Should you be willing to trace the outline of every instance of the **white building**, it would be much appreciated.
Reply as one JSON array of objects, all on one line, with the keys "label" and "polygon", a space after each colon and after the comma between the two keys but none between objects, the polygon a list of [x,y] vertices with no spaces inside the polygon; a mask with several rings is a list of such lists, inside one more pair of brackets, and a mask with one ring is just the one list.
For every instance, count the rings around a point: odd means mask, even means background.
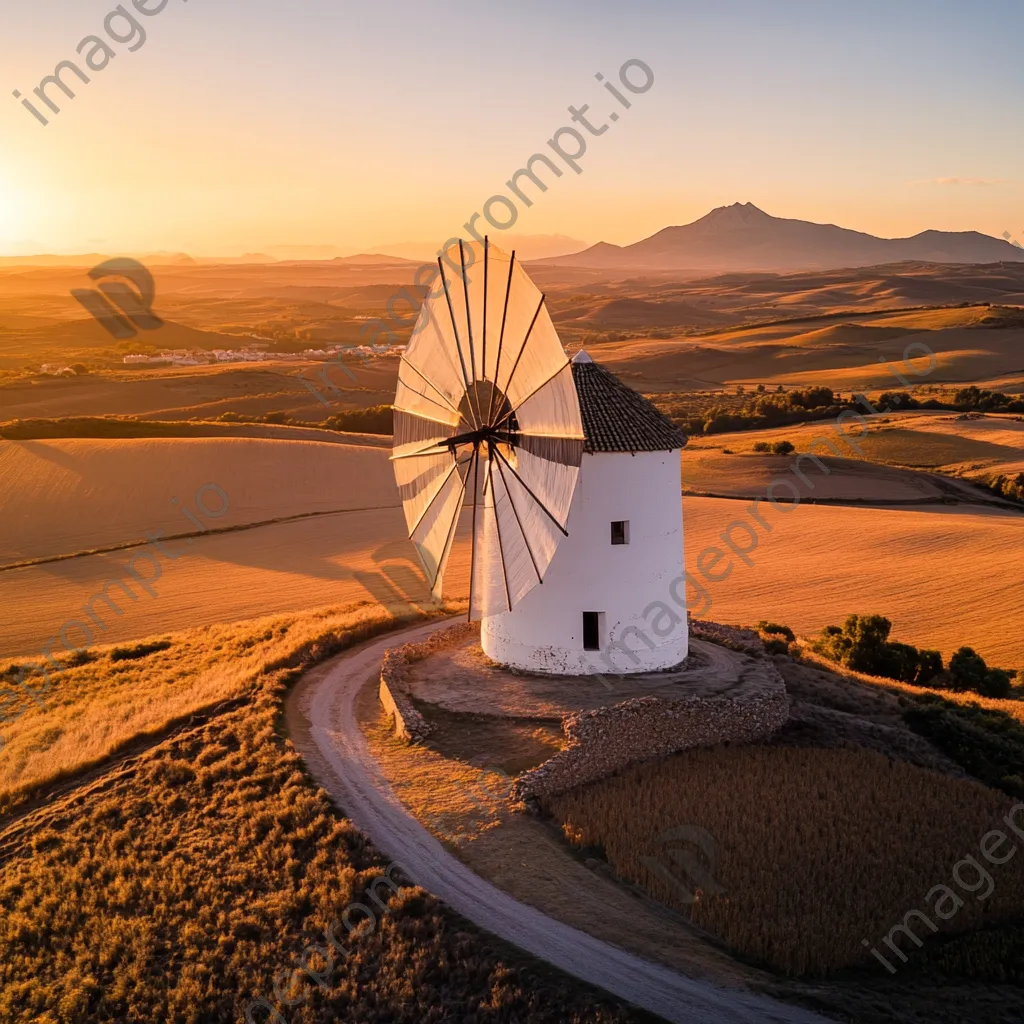
[{"label": "white building", "polygon": [[543,580],[510,611],[483,618],[480,644],[491,659],[516,668],[562,674],[651,671],[675,666],[687,656],[688,634],[683,593],[670,595],[669,586],[683,574],[683,537],[680,452],[687,438],[653,405],[581,351],[572,361],[585,438],[583,460],[567,523],[568,536],[562,539]]}]

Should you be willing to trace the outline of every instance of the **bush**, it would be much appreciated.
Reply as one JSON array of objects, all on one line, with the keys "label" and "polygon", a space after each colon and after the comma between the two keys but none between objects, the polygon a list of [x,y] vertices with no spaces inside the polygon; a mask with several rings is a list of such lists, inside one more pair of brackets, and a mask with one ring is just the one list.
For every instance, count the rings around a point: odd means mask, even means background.
[{"label": "bush", "polygon": [[792,442],[786,440],[775,442],[772,446],[772,453],[776,455],[787,455],[791,453],[796,449]]},{"label": "bush", "polygon": [[973,647],[961,647],[949,660],[949,679],[951,688],[955,690],[971,690],[986,697],[996,697],[1000,699],[1010,696],[1011,686],[1011,674],[1003,669],[991,669],[985,664],[985,660]]},{"label": "bush", "polygon": [[911,645],[890,641],[891,623],[887,618],[877,615],[864,616],[850,615],[842,627],[828,626],[811,646],[815,651],[854,670],[916,684],[921,679],[933,679],[942,669],[941,655],[936,651],[920,652]]},{"label": "bush", "polygon": [[762,441],[754,443],[753,447],[753,451],[761,453],[767,453],[771,451],[771,445],[767,442]]},{"label": "bush", "polygon": [[320,424],[324,428],[348,432],[361,432],[388,435],[393,434],[393,408],[389,405],[377,405],[366,409],[343,412],[329,417]]},{"label": "bush", "polygon": [[1010,672],[997,668],[988,668],[983,683],[978,691],[981,695],[998,699],[1005,699],[1011,695],[1012,688]]},{"label": "bush", "polygon": [[884,670],[882,674],[904,682],[913,683],[918,676],[920,665],[919,653],[915,647],[900,642],[890,642],[885,645],[881,659]]},{"label": "bush", "polygon": [[1015,797],[1024,797],[1024,726],[1003,712],[981,708],[979,704],[958,705],[935,694],[915,695],[912,704],[903,712],[903,718],[912,730],[926,738],[965,770],[986,784]]},{"label": "bush", "polygon": [[938,685],[937,683],[933,683],[943,672],[942,658],[940,652],[933,650],[919,650],[918,655],[918,671],[914,683],[919,686]]},{"label": "bush", "polygon": [[885,392],[880,395],[877,401],[877,407],[882,411],[901,411],[920,407],[918,401],[911,396],[908,392]]},{"label": "bush", "polygon": [[787,626],[765,620],[761,620],[757,626],[758,632],[769,634],[776,634],[785,637],[787,641],[792,642],[796,639],[792,630]]},{"label": "bush", "polygon": [[169,641],[156,641],[145,643],[141,643],[131,646],[113,647],[110,652],[109,657],[112,662],[140,659],[154,653],[169,649],[173,644]]},{"label": "bush", "polygon": [[988,670],[985,661],[970,647],[963,646],[955,652],[950,661],[949,668],[949,675],[952,690],[963,691],[969,690],[980,693],[980,687],[984,685],[986,674]]}]

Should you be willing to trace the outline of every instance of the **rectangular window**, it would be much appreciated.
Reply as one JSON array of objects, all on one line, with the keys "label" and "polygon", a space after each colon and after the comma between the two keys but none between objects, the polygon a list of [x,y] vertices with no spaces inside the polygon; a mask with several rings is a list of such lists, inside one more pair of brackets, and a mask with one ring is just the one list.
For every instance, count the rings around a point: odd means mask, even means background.
[{"label": "rectangular window", "polygon": [[629,543],[629,521],[611,521],[611,545],[623,545]]},{"label": "rectangular window", "polygon": [[601,650],[600,638],[602,613],[591,611],[583,611],[583,644],[584,650]]}]

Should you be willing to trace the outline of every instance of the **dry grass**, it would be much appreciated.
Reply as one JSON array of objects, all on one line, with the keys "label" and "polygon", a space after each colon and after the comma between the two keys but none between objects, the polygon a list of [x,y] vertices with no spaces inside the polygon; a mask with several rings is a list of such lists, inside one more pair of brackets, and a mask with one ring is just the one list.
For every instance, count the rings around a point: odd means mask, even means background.
[{"label": "dry grass", "polygon": [[[51,672],[52,689],[41,694],[42,706],[18,688],[19,699],[4,710],[11,721],[3,723],[5,744],[0,754],[0,809],[48,783],[106,759],[141,738],[156,735],[190,715],[249,693],[265,673],[295,660],[298,652],[321,651],[343,632],[349,641],[419,617],[410,610],[366,604],[356,609],[327,608],[297,615],[272,617],[236,625],[206,627],[168,636],[171,646],[138,659],[111,661],[111,647],[94,648],[88,653],[96,659],[75,667],[73,658],[65,657],[60,672]],[[0,675],[10,680],[17,667],[28,662],[0,662]],[[31,685],[39,686],[42,676],[29,676]]]},{"label": "dry grass", "polygon": [[[323,1024],[342,1019],[395,1024],[452,1019],[498,1024],[520,1021],[620,1024],[639,1019],[596,993],[478,931],[407,883],[393,894],[381,884],[375,890],[388,903],[375,928],[362,925],[349,934],[339,922],[345,908],[379,877],[388,862],[331,805],[325,793],[307,778],[300,758],[280,730],[281,701],[288,685],[306,665],[394,623],[381,609],[360,609],[294,623],[286,635],[268,639],[264,622],[235,635],[235,646],[251,651],[253,672],[244,705],[182,732],[91,784],[11,825],[0,817],[0,1020],[14,1024],[74,1022],[166,1021],[181,1024],[237,1024],[250,1000],[266,996],[292,1024]],[[323,947],[328,926],[345,953],[335,950],[333,971],[315,951],[307,963],[324,978],[322,989],[297,969],[309,944]],[[275,979],[299,1004],[288,1008],[275,997]],[[184,652],[189,641],[172,635],[172,651]],[[186,658],[184,676],[195,666]]]},{"label": "dry grass", "polygon": [[[931,910],[924,896],[935,884],[952,884],[953,865],[968,853],[977,856],[981,837],[998,826],[1013,802],[973,781],[956,780],[867,751],[793,749],[747,746],[690,751],[552,799],[549,804],[573,844],[603,847],[616,872],[680,911],[742,953],[793,975],[822,974],[865,961],[864,937],[875,945],[911,909]],[[691,904],[685,888],[651,867],[659,855],[668,864],[668,854],[655,840],[664,830],[684,825],[701,827],[714,837],[713,879]],[[984,904],[961,891],[966,903],[948,923],[930,914],[943,932],[959,933],[1018,917],[1024,910],[1024,858],[993,869],[996,889]]]},{"label": "dry grass", "polygon": [[977,705],[988,710],[999,711],[1024,724],[1024,701],[1012,699],[998,699],[981,696],[975,692],[931,689],[883,677],[873,676],[853,670],[824,658],[807,647],[802,647],[801,661],[823,668],[840,680],[859,683],[887,691],[892,694],[922,695],[937,694],[945,700],[961,706]]}]

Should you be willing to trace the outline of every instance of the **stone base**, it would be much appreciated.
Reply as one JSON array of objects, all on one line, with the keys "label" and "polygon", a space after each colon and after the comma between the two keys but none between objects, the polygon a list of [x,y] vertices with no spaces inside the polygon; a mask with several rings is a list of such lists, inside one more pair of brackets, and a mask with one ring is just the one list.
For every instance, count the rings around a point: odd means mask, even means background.
[{"label": "stone base", "polygon": [[690,653],[682,664],[666,671],[616,676],[569,676],[519,672],[493,663],[480,649],[478,623],[461,623],[436,632],[423,642],[386,651],[381,673],[380,699],[394,719],[396,734],[409,741],[423,739],[430,730],[412,699],[459,713],[561,721],[567,747],[541,765],[514,780],[513,799],[553,795],[620,771],[633,763],[723,741],[751,741],[769,736],[787,721],[790,704],[781,675],[767,657],[757,633],[695,621],[691,632]]}]

